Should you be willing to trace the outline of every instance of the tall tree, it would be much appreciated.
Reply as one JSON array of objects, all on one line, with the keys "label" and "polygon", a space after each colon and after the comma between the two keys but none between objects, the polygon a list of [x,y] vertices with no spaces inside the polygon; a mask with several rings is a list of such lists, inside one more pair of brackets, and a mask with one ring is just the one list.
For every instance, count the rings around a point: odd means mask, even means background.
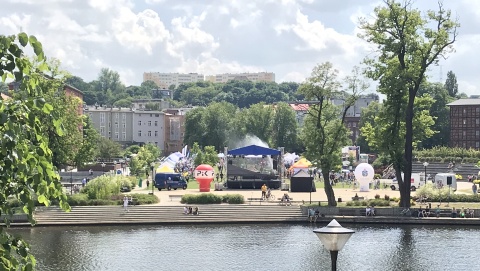
[{"label": "tall tree", "polygon": [[84,115],[82,119],[83,121],[83,127],[82,131],[83,135],[82,143],[75,157],[75,166],[80,167],[90,162],[93,162],[98,156],[98,150],[97,146],[100,136],[99,132],[95,129],[91,120],[87,115]]},{"label": "tall tree", "polygon": [[371,146],[369,145],[365,135],[362,131],[362,127],[366,127],[367,123],[374,127],[375,127],[375,118],[380,115],[383,110],[383,104],[374,101],[370,103],[367,107],[362,109],[361,116],[359,124],[359,128],[361,132],[356,142],[360,149],[364,153],[370,153],[379,151],[375,145]]},{"label": "tall tree", "polygon": [[[0,71],[1,81],[5,82],[6,78],[14,78],[18,85],[18,90],[26,94],[22,99],[0,99],[0,112],[1,118],[0,133],[3,137],[0,141],[0,166],[2,173],[0,177],[0,210],[2,215],[12,215],[15,209],[7,200],[13,198],[17,199],[21,206],[20,210],[26,213],[30,222],[33,223],[34,200],[35,196],[40,204],[49,205],[50,200],[57,199],[64,210],[69,208],[58,174],[52,163],[52,154],[44,131],[46,127],[55,127],[57,134],[62,134],[61,120],[54,113],[54,106],[48,103],[41,97],[45,90],[38,85],[50,68],[45,60],[42,45],[35,37],[22,33],[15,36],[6,36],[0,35]],[[27,243],[18,237],[13,237],[5,231],[3,225],[0,229],[0,270],[33,270],[35,266],[35,259],[31,254]],[[24,52],[27,48],[35,53],[36,59],[36,66],[26,57]],[[45,114],[50,114],[50,117],[41,122],[38,116],[41,111]],[[5,222],[9,227],[9,216],[5,216]]]},{"label": "tall tree", "polygon": [[[403,170],[405,180],[410,180],[412,171],[413,130],[414,108],[415,99],[421,84],[425,79],[425,74],[430,65],[437,63],[439,58],[451,52],[457,36],[457,28],[459,24],[451,19],[451,12],[443,8],[440,2],[438,11],[428,11],[423,18],[420,10],[412,8],[412,2],[408,0],[399,3],[393,0],[384,0],[385,5],[375,8],[374,12],[375,20],[360,19],[360,27],[363,32],[362,37],[369,42],[375,44],[378,51],[378,56],[365,60],[371,68],[367,74],[373,79],[379,81],[379,91],[387,96],[386,109],[393,118],[395,125],[391,126],[392,133],[400,134],[401,129],[405,129],[405,138],[397,138],[405,145],[403,150],[397,148],[392,155],[393,164],[399,184],[401,197],[400,205],[404,207],[410,207],[410,181],[404,182],[401,175]],[[401,117],[406,124],[402,124]]]},{"label": "tall tree", "polygon": [[119,143],[107,138],[103,137],[99,137],[98,143],[97,148],[98,146],[98,152],[99,158],[105,159],[109,159],[113,158],[118,157],[121,155],[122,149],[120,144]]},{"label": "tall tree", "polygon": [[246,132],[247,134],[251,134],[257,136],[261,140],[266,143],[270,140],[272,132],[272,125],[273,111],[271,106],[267,106],[263,103],[259,103],[253,105],[249,108],[245,110],[245,117],[244,121]]},{"label": "tall tree", "polygon": [[430,137],[425,138],[419,145],[420,148],[424,148],[428,149],[437,146],[448,146],[450,141],[450,112],[449,108],[447,104],[454,101],[454,97],[450,96],[446,88],[440,83],[434,83],[425,82],[421,86],[418,92],[421,95],[427,95],[433,98],[433,102],[429,110],[430,114],[434,119],[435,122],[431,129],[436,132]]},{"label": "tall tree", "polygon": [[458,93],[458,85],[456,75],[452,72],[454,71],[448,71],[447,74],[447,78],[445,84],[445,88],[447,89],[448,93],[451,97],[456,97]]},{"label": "tall tree", "polygon": [[297,150],[299,145],[297,136],[298,128],[298,124],[296,120],[296,113],[287,103],[281,102],[276,105],[273,120],[272,127],[272,137],[270,142],[273,147],[284,147],[286,151],[292,152]]},{"label": "tall tree", "polygon": [[[315,66],[310,77],[300,87],[298,91],[308,100],[317,102],[311,105],[307,114],[301,136],[306,149],[306,158],[310,160],[315,165],[321,168],[324,179],[324,187],[328,200],[329,206],[337,206],[334,192],[329,179],[330,170],[341,164],[341,148],[349,143],[348,131],[345,125],[345,120],[347,111],[355,102],[358,97],[356,91],[358,87],[352,88],[352,93],[341,92],[341,85],[337,78],[338,72],[331,63],[328,62]],[[346,102],[341,106],[334,106],[331,100],[342,95]]]},{"label": "tall tree", "polygon": [[206,109],[204,116],[205,134],[204,132],[205,140],[205,146],[214,146],[217,151],[222,151],[228,142],[228,136],[232,128],[231,126],[232,120],[236,114],[237,108],[233,105],[228,103],[222,102],[224,103],[213,103],[209,105]]},{"label": "tall tree", "polygon": [[185,126],[184,143],[191,146],[196,142],[204,146],[203,140],[205,139],[204,134],[206,129],[203,116],[206,109],[202,107],[197,107],[187,112],[185,119]]}]

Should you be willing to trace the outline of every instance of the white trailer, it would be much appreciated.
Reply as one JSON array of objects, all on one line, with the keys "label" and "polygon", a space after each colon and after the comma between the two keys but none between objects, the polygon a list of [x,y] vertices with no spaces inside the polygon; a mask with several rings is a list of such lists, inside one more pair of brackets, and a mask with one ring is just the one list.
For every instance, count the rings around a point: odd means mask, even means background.
[{"label": "white trailer", "polygon": [[435,185],[439,188],[450,186],[455,192],[457,189],[457,183],[456,178],[454,173],[439,173],[437,174],[436,174],[434,179],[435,181]]}]

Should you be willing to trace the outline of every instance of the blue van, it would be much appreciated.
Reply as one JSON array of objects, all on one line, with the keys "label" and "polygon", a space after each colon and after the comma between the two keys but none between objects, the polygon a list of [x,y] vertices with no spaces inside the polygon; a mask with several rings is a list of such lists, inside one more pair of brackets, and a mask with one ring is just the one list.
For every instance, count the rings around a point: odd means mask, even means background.
[{"label": "blue van", "polygon": [[154,186],[160,191],[163,189],[171,190],[172,189],[176,190],[178,188],[182,188],[184,191],[187,187],[187,183],[183,177],[180,173],[156,173],[155,175],[155,179]]}]

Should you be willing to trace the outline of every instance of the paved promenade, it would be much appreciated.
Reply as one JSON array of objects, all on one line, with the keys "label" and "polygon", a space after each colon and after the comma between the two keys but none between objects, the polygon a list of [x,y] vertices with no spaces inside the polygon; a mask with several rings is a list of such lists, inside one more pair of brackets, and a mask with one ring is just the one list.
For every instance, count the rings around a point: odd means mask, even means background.
[{"label": "paved promenade", "polygon": [[[360,197],[364,197],[364,199],[373,199],[377,194],[383,198],[385,194],[391,197],[400,197],[400,192],[391,190],[389,187],[377,190],[370,189],[368,192],[360,192],[359,189],[353,189],[348,187],[344,187],[341,184],[334,186],[334,190],[336,199],[341,198],[343,202],[350,201],[356,194]],[[316,192],[308,193],[310,192],[292,192],[277,190],[272,190],[272,194],[277,198],[280,198],[283,194],[287,192],[294,202],[298,203],[303,201],[306,203],[310,202],[310,195],[312,202],[327,202],[327,197],[323,188],[319,188]],[[154,194],[160,199],[160,203],[157,205],[181,205],[179,198],[171,200],[169,196],[172,195],[201,194],[198,189],[191,189],[183,190],[179,189],[175,190],[165,190],[159,191],[155,189]],[[247,204],[249,203],[247,199],[250,198],[261,198],[261,189],[254,190],[242,189],[226,189],[222,191],[214,191],[213,188],[210,192],[217,195],[232,194],[239,194],[243,195]],[[467,182],[458,182],[458,190],[469,190],[472,184]],[[145,187],[141,188],[136,187],[131,193],[148,193],[153,190],[147,190]],[[253,202],[250,204],[260,204],[257,202]],[[412,197],[416,193],[412,192]]]}]

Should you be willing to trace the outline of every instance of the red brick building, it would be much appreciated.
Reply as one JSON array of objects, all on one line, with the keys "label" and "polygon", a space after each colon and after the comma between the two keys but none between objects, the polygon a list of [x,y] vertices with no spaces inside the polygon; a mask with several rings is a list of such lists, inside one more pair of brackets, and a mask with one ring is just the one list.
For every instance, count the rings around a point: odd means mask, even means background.
[{"label": "red brick building", "polygon": [[479,150],[480,148],[480,99],[460,99],[446,105],[450,107],[450,146],[452,147],[473,148]]}]

